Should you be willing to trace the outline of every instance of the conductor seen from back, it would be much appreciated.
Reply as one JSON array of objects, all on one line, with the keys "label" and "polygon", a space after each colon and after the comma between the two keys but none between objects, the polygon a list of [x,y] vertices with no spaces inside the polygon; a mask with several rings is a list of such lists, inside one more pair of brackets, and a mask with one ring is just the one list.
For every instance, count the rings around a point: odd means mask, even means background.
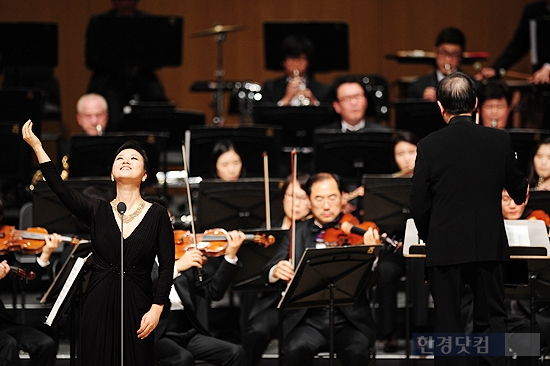
[{"label": "conductor seen from back", "polygon": [[[474,333],[505,333],[507,314],[504,305],[503,262],[509,260],[510,254],[501,211],[501,197],[503,187],[507,190],[514,201],[519,204],[525,201],[528,188],[526,178],[517,167],[509,135],[506,131],[489,128],[475,124],[472,115],[477,106],[476,88],[472,79],[465,74],[456,72],[446,77],[437,86],[437,103],[448,126],[429,135],[418,143],[410,206],[412,215],[417,226],[420,238],[426,242],[426,263],[428,280],[434,301],[436,333],[465,333],[461,315],[461,300],[464,284],[470,284],[474,300]],[[467,357],[443,357],[435,356],[435,365],[467,364]],[[502,356],[486,360],[491,364],[505,364],[509,361]]]}]

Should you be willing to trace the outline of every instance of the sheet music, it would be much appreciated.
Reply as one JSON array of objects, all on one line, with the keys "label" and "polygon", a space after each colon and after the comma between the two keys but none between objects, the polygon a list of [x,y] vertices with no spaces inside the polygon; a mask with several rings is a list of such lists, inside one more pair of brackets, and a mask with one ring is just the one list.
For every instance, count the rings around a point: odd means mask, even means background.
[{"label": "sheet music", "polygon": [[78,257],[64,285],[61,290],[59,295],[54,304],[45,322],[46,325],[52,326],[53,323],[58,314],[59,311],[75,281],[80,273],[83,266],[92,253],[91,252],[88,256],[84,257]]},{"label": "sheet music", "polygon": [[527,225],[515,225],[513,226],[509,225],[505,225],[505,228],[508,239],[509,246],[524,246],[528,247],[531,246],[528,227]]}]

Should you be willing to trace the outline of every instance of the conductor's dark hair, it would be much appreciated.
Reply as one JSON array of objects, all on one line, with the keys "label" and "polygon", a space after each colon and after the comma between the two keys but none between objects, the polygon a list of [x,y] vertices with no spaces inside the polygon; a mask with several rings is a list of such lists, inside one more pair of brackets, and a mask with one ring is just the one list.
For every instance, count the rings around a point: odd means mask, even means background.
[{"label": "conductor's dark hair", "polygon": [[435,46],[437,47],[444,43],[455,44],[460,46],[462,51],[465,50],[466,40],[465,36],[461,30],[455,27],[449,27],[440,31],[436,39]]},{"label": "conductor's dark hair", "polygon": [[291,34],[284,38],[281,44],[281,51],[282,61],[289,57],[298,57],[304,54],[308,61],[312,59],[314,52],[314,48],[313,44],[309,38],[302,34]]},{"label": "conductor's dark hair", "polygon": [[[213,148],[212,154],[211,165],[211,174],[213,178],[219,178],[216,167],[217,162],[220,156],[225,153],[232,150],[236,152],[240,156],[242,162],[242,156],[235,147],[232,141],[228,139],[221,139],[216,142]],[[245,176],[245,169],[243,163],[239,177],[241,178]]]},{"label": "conductor's dark hair", "polygon": [[115,155],[115,160],[117,155],[122,151],[126,149],[133,149],[137,151],[143,158],[144,164],[144,170],[148,173],[149,163],[146,151],[143,148],[140,143],[134,140],[130,140],[122,144],[118,149]]},{"label": "conductor's dark hair", "polygon": [[458,115],[473,112],[476,106],[476,102],[477,90],[474,82],[470,77],[463,73],[459,72],[455,72],[441,80],[438,84],[436,93],[437,99],[441,104],[446,112],[451,115]]},{"label": "conductor's dark hair", "polygon": [[479,97],[479,103],[481,107],[485,101],[495,99],[500,100],[504,97],[509,107],[512,100],[512,92],[504,82],[500,80],[491,80],[484,86],[480,92]]},{"label": "conductor's dark hair", "polygon": [[336,174],[324,172],[320,172],[313,175],[308,181],[304,189],[309,197],[311,193],[311,188],[314,183],[327,180],[333,179],[337,182],[338,189],[341,193],[344,191],[344,187],[342,179]]},{"label": "conductor's dark hair", "polygon": [[332,101],[337,101],[337,91],[339,87],[343,84],[350,83],[356,83],[361,86],[366,95],[366,92],[365,85],[360,77],[355,75],[344,75],[336,78],[331,86],[331,92],[330,96]]}]

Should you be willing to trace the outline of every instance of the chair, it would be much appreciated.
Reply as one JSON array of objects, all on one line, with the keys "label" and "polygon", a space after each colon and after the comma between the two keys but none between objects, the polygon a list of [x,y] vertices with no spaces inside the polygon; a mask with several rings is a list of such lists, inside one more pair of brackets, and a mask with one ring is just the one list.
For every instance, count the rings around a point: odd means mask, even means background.
[{"label": "chair", "polygon": [[19,217],[19,221],[18,228],[22,230],[33,226],[33,206],[32,202],[28,202],[24,204],[23,204],[21,208],[20,207]]}]

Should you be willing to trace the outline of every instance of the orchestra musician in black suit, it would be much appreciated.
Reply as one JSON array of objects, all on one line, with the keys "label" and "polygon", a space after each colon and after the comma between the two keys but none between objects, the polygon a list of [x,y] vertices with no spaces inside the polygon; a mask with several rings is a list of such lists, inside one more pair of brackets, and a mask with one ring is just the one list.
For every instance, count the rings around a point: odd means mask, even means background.
[{"label": "orchestra musician in black suit", "polygon": [[330,87],[315,80],[309,69],[309,63],[313,55],[314,50],[312,42],[306,37],[302,35],[289,35],[282,42],[281,49],[283,58],[282,63],[284,69],[285,75],[279,78],[265,82],[262,88],[262,97],[261,102],[276,103],[280,106],[293,106],[308,105],[317,106],[328,101]]},{"label": "orchestra musician in black suit", "polygon": [[[0,365],[22,365],[19,356],[21,350],[29,353],[30,359],[29,365],[36,366],[50,366],[55,364],[58,347],[57,341],[49,335],[35,327],[17,322],[13,316],[5,307],[4,303],[0,299]],[[41,254],[37,257],[36,261],[20,271],[16,271],[20,276],[27,277],[31,282],[29,285],[32,285],[31,272],[34,273],[37,279],[41,278],[48,270],[52,253],[61,243],[63,238],[58,234],[45,235],[45,242]],[[8,264],[7,256],[2,256],[0,264],[0,279],[5,279],[11,271],[10,264],[15,266],[15,263]],[[1,225],[3,214],[3,205],[0,200],[0,223]],[[5,229],[3,225],[0,228]]]},{"label": "orchestra musician in black suit", "polygon": [[[524,7],[521,19],[515,32],[513,38],[508,44],[506,48],[491,67],[483,68],[481,72],[484,78],[488,78],[501,76],[501,71],[505,74],[507,69],[516,63],[528,53],[532,46],[531,42],[530,23],[532,20],[547,19],[550,15],[550,0],[543,0],[530,3]],[[536,84],[543,83],[548,84],[550,81],[550,60],[547,56],[539,55],[537,60],[532,59],[533,75],[529,80]],[[538,34],[545,36],[537,40],[537,45],[544,45],[547,49],[550,39],[550,35]]]},{"label": "orchestra musician in black suit", "polygon": [[[437,87],[437,99],[442,115],[448,126],[427,136],[418,143],[410,200],[410,207],[420,238],[426,242],[426,266],[427,276],[435,307],[435,333],[465,333],[465,327],[460,313],[464,286],[467,282],[472,290],[474,305],[474,333],[506,333],[507,314],[504,304],[503,263],[509,260],[510,254],[501,209],[501,194],[504,187],[517,204],[525,201],[528,189],[527,180],[517,166],[509,134],[505,131],[476,125],[471,115],[477,106],[476,88],[472,78],[457,72],[443,79]],[[435,365],[464,365],[468,357],[447,357],[435,356]],[[504,357],[484,358],[490,365],[506,364],[508,360]]]},{"label": "orchestra musician in black suit", "polygon": [[407,93],[408,98],[422,99],[435,102],[436,100],[436,89],[438,82],[446,76],[453,72],[459,71],[463,53],[465,49],[466,39],[463,33],[459,28],[452,27],[441,30],[436,39],[434,48],[435,58],[435,67],[434,71],[426,75],[420,77],[409,86]]},{"label": "orchestra musician in black suit", "polygon": [[220,300],[228,289],[234,276],[242,265],[238,260],[237,253],[244,240],[244,233],[235,230],[227,232],[227,247],[222,258],[210,258],[206,264],[206,258],[200,250],[190,247],[174,264],[174,282],[170,295],[170,304],[166,304],[155,333],[156,346],[155,351],[156,366],[176,366],[195,365],[195,360],[205,361],[213,365],[234,366],[244,365],[245,352],[241,346],[213,337],[209,334],[208,327],[197,315],[199,306],[197,302],[199,297],[209,300]]},{"label": "orchestra musician in black suit", "polygon": [[[279,347],[283,347],[284,365],[312,365],[314,356],[320,352],[328,350],[330,338],[329,325],[329,310],[325,307],[283,311],[283,339],[279,341]],[[299,261],[306,248],[324,246],[322,235],[327,228],[336,225],[342,216],[342,185],[338,177],[329,173],[316,173],[308,182],[306,189],[312,205],[312,218],[295,224],[295,262]],[[336,306],[335,311],[334,345],[336,354],[343,365],[365,365],[370,358],[370,348],[375,338],[375,328],[367,295],[364,291],[353,305]],[[280,244],[275,255],[264,268],[263,275],[268,286],[284,285],[294,276],[294,269],[289,259],[290,235],[289,233]],[[277,322],[277,310],[274,306],[281,298],[280,291],[266,292],[264,297],[259,298],[249,317],[253,321],[246,336],[253,338],[262,333],[256,327]],[[364,244],[379,244],[380,237],[377,230],[369,229],[364,236]]]}]

